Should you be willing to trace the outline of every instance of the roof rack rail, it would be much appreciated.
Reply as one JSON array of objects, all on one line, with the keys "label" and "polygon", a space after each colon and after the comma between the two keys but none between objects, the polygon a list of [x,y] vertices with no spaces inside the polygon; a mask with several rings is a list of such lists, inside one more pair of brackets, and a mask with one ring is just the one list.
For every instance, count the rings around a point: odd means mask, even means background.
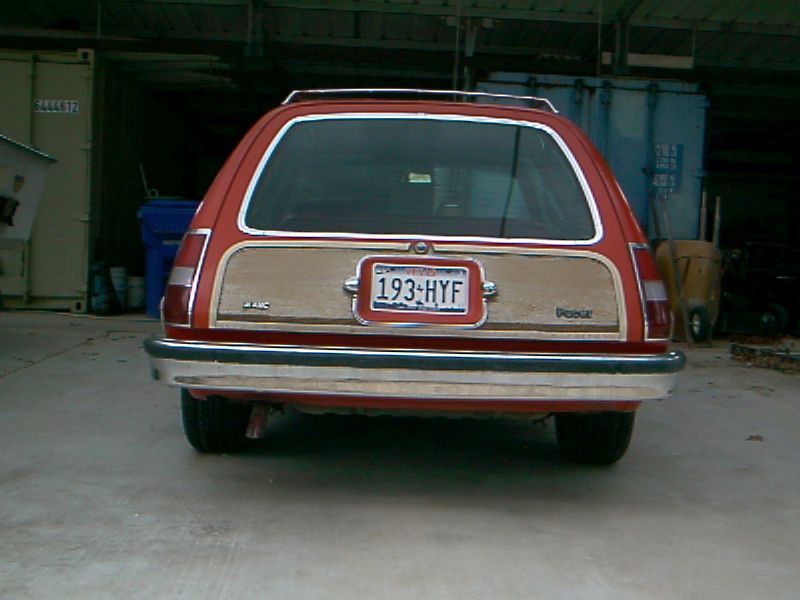
[{"label": "roof rack rail", "polygon": [[371,98],[378,97],[390,99],[400,99],[409,97],[422,98],[427,96],[438,97],[452,96],[453,101],[465,102],[470,99],[484,99],[521,101],[529,103],[531,108],[545,110],[554,113],[559,113],[550,101],[542,97],[483,92],[472,92],[453,90],[441,90],[394,88],[363,89],[355,88],[342,88],[340,89],[316,89],[296,90],[290,93],[282,104],[284,105],[302,101],[329,98],[338,98],[342,99],[355,98]]}]

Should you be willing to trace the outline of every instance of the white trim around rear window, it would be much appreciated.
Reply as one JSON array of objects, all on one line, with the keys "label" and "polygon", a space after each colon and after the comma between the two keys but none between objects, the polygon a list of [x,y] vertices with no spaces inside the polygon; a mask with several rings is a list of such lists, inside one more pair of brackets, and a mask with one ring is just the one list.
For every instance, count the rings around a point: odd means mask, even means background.
[{"label": "white trim around rear window", "polygon": [[[348,239],[409,240],[481,242],[527,243],[543,243],[552,245],[575,246],[588,246],[599,242],[603,236],[603,229],[596,202],[585,176],[571,150],[556,131],[544,124],[527,121],[486,117],[440,114],[416,113],[337,113],[299,116],[286,123],[274,138],[265,152],[249,182],[237,219],[237,224],[240,231],[253,236],[325,238]],[[269,161],[278,145],[291,127],[298,123],[315,121],[348,119],[425,120],[470,122],[529,127],[543,131],[552,137],[567,158],[584,193],[591,215],[594,227],[594,234],[591,238],[583,240],[558,240],[542,238],[509,238],[470,236],[446,236],[407,234],[380,234],[341,232],[310,232],[254,229],[246,224],[245,217],[256,187]]]}]

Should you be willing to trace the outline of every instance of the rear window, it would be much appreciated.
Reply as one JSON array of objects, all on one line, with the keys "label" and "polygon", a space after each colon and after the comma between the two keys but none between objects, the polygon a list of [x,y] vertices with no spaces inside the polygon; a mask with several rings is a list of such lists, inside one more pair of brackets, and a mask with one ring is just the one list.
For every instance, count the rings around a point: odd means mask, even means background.
[{"label": "rear window", "polygon": [[536,127],[473,121],[400,118],[342,118],[298,121],[289,128],[273,152],[254,189],[245,214],[245,224],[251,229],[279,231],[533,238],[559,240],[588,240],[594,236],[594,226],[587,198],[568,159],[550,134]]}]

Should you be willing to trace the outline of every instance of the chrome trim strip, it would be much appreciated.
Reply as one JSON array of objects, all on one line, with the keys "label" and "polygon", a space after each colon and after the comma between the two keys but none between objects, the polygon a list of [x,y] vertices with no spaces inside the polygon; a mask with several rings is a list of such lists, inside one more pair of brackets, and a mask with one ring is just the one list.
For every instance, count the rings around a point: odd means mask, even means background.
[{"label": "chrome trim strip", "polygon": [[216,322],[215,328],[221,330],[232,330],[254,332],[287,333],[313,333],[361,336],[412,336],[416,338],[442,337],[443,333],[458,340],[463,344],[467,344],[482,340],[550,341],[618,342],[622,340],[618,331],[570,331],[566,328],[560,328],[555,330],[532,327],[524,329],[497,329],[489,328],[485,325],[477,329],[462,329],[453,327],[444,332],[440,329],[419,327],[408,329],[399,329],[395,327],[363,326],[354,321],[351,325],[338,324],[307,324],[294,322],[274,321],[221,320]]},{"label": "chrome trim strip", "polygon": [[649,248],[648,244],[642,243],[629,243],[628,246],[630,259],[632,263],[637,284],[638,293],[640,304],[640,309],[639,313],[642,315],[643,329],[643,339],[649,339],[649,322],[644,295],[643,285],[638,263],[636,259],[635,252],[636,249]]},{"label": "chrome trim strip", "polygon": [[290,395],[289,403],[303,403],[308,394],[346,397],[350,406],[357,405],[361,400],[375,397],[400,401],[411,408],[418,399],[451,402],[467,402],[506,401],[535,404],[534,411],[542,412],[541,403],[599,403],[640,402],[667,398],[673,394],[677,378],[675,374],[616,375],[608,374],[504,374],[481,372],[430,372],[386,370],[356,371],[346,368],[288,367],[268,367],[241,365],[215,365],[212,371],[205,364],[155,359],[152,363],[160,381],[169,385],[192,389],[270,394],[281,393]]},{"label": "chrome trim strip", "polygon": [[188,310],[188,322],[192,327],[194,319],[194,308],[199,280],[209,244],[212,232],[210,228],[191,229],[188,233],[200,235],[204,235],[205,239],[199,260],[195,271],[195,275],[192,284]]},{"label": "chrome trim strip", "polygon": [[336,88],[332,89],[311,89],[295,90],[290,93],[282,103],[282,106],[305,100],[297,98],[301,96],[319,96],[323,99],[327,96],[343,96],[350,95],[355,98],[384,94],[445,96],[458,96],[474,98],[484,98],[517,100],[540,104],[553,113],[559,113],[551,101],[545,98],[533,96],[471,91],[418,89],[408,88]]},{"label": "chrome trim strip", "polygon": [[[556,131],[544,124],[520,120],[472,116],[419,113],[341,113],[306,115],[292,119],[283,126],[273,139],[258,164],[248,184],[237,218],[237,225],[240,231],[248,235],[257,236],[356,239],[365,240],[456,241],[478,243],[482,242],[522,244],[533,243],[566,246],[586,246],[595,244],[603,238],[604,233],[597,204],[584,174],[571,150]],[[295,232],[275,230],[261,230],[249,227],[244,220],[256,187],[270,159],[281,141],[291,127],[298,123],[329,120],[347,120],[349,119],[427,120],[467,122],[528,127],[544,131],[556,142],[566,157],[583,191],[592,219],[595,233],[592,238],[585,240],[554,240],[543,238],[508,238],[473,236],[443,236],[404,234],[379,234],[332,232]]]},{"label": "chrome trim strip", "polygon": [[[548,256],[583,257],[598,261],[608,269],[614,283],[620,331],[612,333],[584,333],[560,332],[556,334],[538,331],[536,339],[626,340],[628,331],[628,321],[627,306],[621,276],[615,263],[604,255],[587,249],[563,248],[529,248],[514,246],[505,247],[444,244],[436,247],[436,254],[458,253],[475,255],[484,254],[510,254],[526,256]],[[209,328],[262,329],[266,328],[289,331],[300,331],[301,327],[294,325],[289,326],[272,323],[252,323],[241,321],[219,321],[218,314],[222,286],[229,261],[238,251],[250,248],[285,248],[289,247],[332,248],[363,250],[371,252],[380,251],[408,252],[408,245],[395,242],[382,243],[378,240],[371,242],[349,242],[330,240],[307,240],[287,239],[269,240],[263,239],[241,241],[228,248],[220,259],[214,282],[209,310]],[[320,326],[313,325],[302,328],[309,331],[318,330]],[[371,333],[368,329],[357,328],[353,333]],[[520,334],[526,339],[530,339],[530,332]],[[486,338],[498,332],[486,332]],[[420,335],[423,329],[416,330],[414,335]],[[467,331],[481,333],[480,328]],[[433,329],[429,335],[439,335]]]},{"label": "chrome trim strip", "polygon": [[207,362],[217,364],[284,365],[330,367],[339,366],[367,369],[399,368],[426,371],[468,371],[479,370],[500,372],[639,374],[678,373],[685,364],[685,356],[679,351],[653,355],[607,355],[591,354],[569,355],[559,354],[458,351],[433,351],[289,346],[263,346],[240,343],[213,343],[160,339],[146,339],[144,343],[145,350],[151,358],[193,362]]},{"label": "chrome trim strip", "polygon": [[[518,355],[445,352],[383,351],[356,349],[281,347],[254,347],[242,344],[229,348],[216,345],[168,340],[149,340],[145,344],[150,360],[153,377],[165,384],[189,388],[264,393],[287,392],[300,402],[304,394],[342,395],[355,399],[363,397],[397,398],[413,404],[413,399],[472,401],[502,400],[528,402],[641,401],[665,398],[672,394],[684,359],[680,353],[659,356],[621,357],[583,355],[574,359],[590,359],[589,363],[570,365],[557,355]],[[511,362],[497,362],[495,357],[511,358]],[[616,367],[626,364],[628,369],[621,371]],[[462,363],[472,357],[478,362]],[[403,355],[406,361],[398,360],[397,355]]]}]

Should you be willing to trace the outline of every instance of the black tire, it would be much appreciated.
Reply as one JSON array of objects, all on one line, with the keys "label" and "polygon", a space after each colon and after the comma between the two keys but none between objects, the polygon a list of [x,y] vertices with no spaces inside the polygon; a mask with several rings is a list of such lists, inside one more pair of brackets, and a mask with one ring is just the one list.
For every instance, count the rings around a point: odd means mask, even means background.
[{"label": "black tire", "polygon": [[760,316],[758,324],[757,335],[768,337],[772,337],[777,335],[777,320],[775,315],[771,312],[762,312]]},{"label": "black tire", "polygon": [[185,436],[190,445],[200,452],[213,453],[234,452],[243,448],[247,440],[245,436],[251,407],[244,404],[230,402],[223,398],[214,396],[204,399],[194,399],[187,390],[181,389],[181,405],[182,419]]},{"label": "black tire", "polygon": [[787,309],[781,305],[776,303],[770,303],[767,307],[768,312],[774,316],[775,322],[775,335],[782,335],[786,334],[789,328],[789,322],[790,318]]},{"label": "black tire", "polygon": [[712,325],[709,310],[704,306],[699,306],[690,310],[688,315],[689,321],[689,331],[693,342],[704,342],[710,339]]},{"label": "black tire", "polygon": [[635,418],[635,412],[604,412],[588,414],[571,414],[567,413],[555,415],[557,437],[561,454],[571,461],[584,464],[609,465],[619,460],[625,453],[629,446],[632,435]]}]

